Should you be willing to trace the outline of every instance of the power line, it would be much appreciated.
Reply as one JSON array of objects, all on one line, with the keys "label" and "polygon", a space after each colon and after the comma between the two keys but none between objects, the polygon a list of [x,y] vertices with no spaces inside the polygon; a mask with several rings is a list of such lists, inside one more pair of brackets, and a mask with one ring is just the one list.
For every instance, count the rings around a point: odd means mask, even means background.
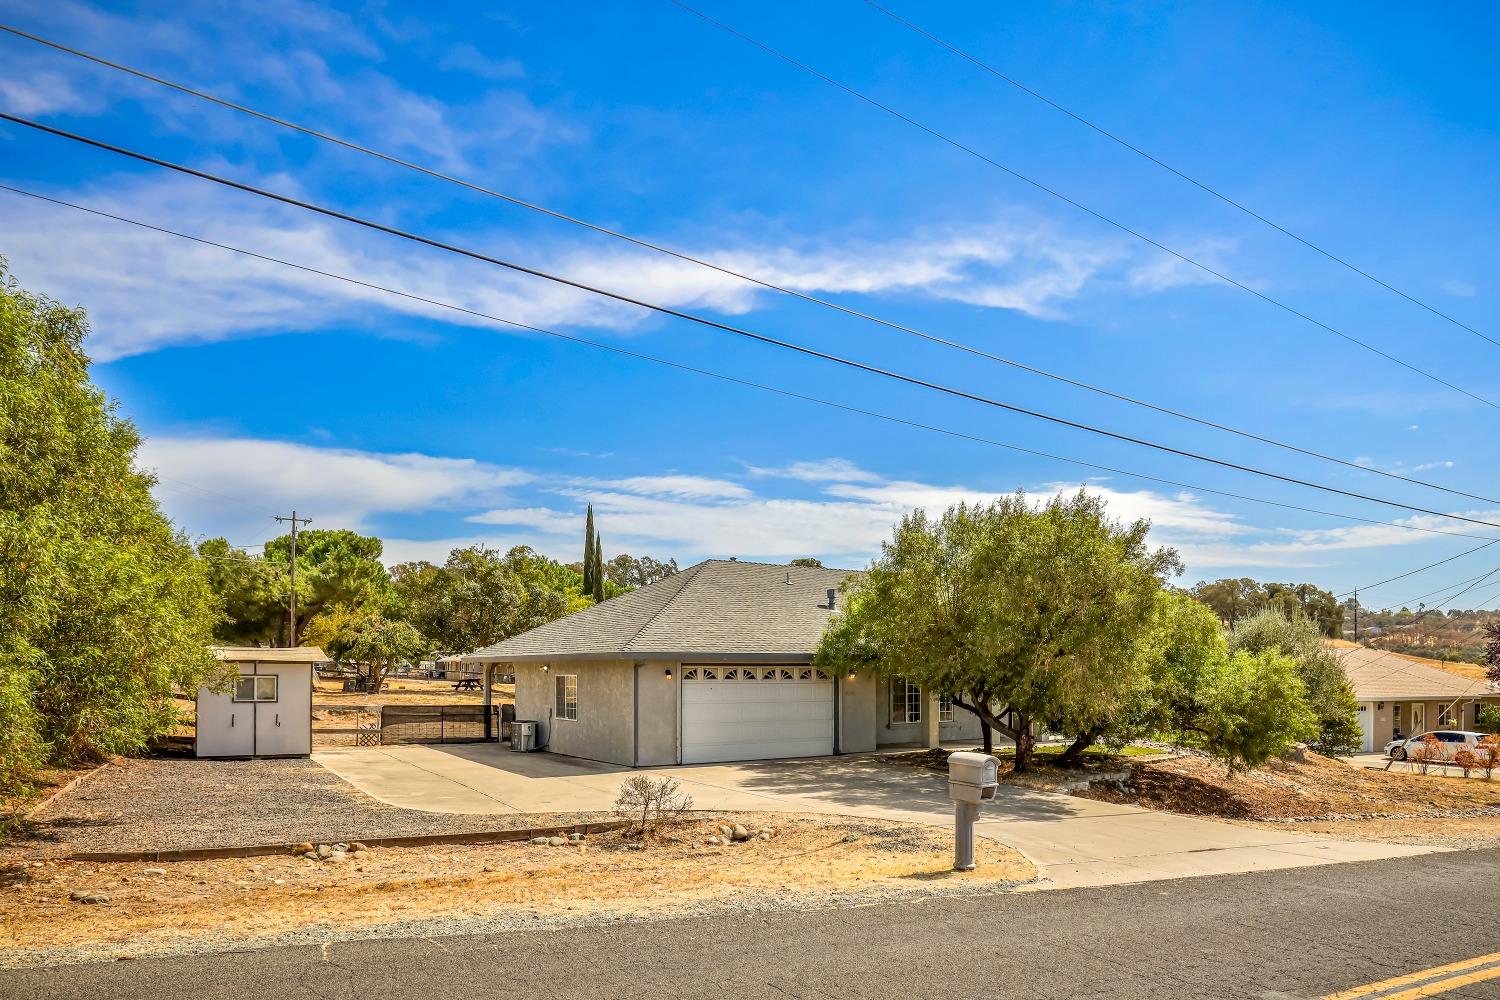
[{"label": "power line", "polygon": [[1378,520],[1323,510],[1200,486],[1027,448],[972,434],[789,390],[548,329],[529,325],[469,308],[232,246],[5,184],[0,184],[1,190],[218,249],[399,297],[576,344],[722,381],[950,437],[1131,478],[1316,515],[1431,534],[1477,539],[1490,537]]},{"label": "power line", "polygon": [[1442,565],[1486,548],[1497,543],[1497,539],[1434,562],[1425,565],[1398,575],[1373,583],[1354,588],[1350,591],[1335,596],[1335,601],[1354,594],[1361,590],[1373,589],[1384,584],[1411,576],[1437,566]]},{"label": "power line", "polygon": [[804,63],[741,31],[702,12],[680,0],[667,0],[677,7],[869,105],[1027,184],[1124,233],[1180,260],[1217,279],[1254,296],[1300,319],[1440,385],[1493,408],[1500,409],[1500,404],[1456,385],[1427,370],[1420,368],[1306,313],[1241,281],[1116,220],[952,137]]},{"label": "power line", "polygon": [[261,188],[0,111],[0,118],[63,138],[271,200],[413,242],[680,319],[777,348],[924,389],[1131,444],[1283,482],[1414,512],[1495,528],[1500,524],[1371,496],[1214,457],[1009,403],[987,396],[816,349],[620,293],[347,213]]},{"label": "power line", "polygon": [[319,140],[330,143],[511,204],[601,234],[779,293],[940,345],[1054,381],[1189,422],[1310,457],[1381,476],[1488,503],[1500,503],[1498,500],[1360,464],[1145,400],[1053,372],[917,328],[807,293],[579,218],[370,147],[129,66],[36,35],[1,23],[0,29],[57,50]]},{"label": "power line", "polygon": [[1326,258],[1391,292],[1403,299],[1499,348],[1500,341],[1378,277],[1344,258],[1305,238],[1222,192],[1164,161],[1109,130],[1073,111],[934,33],[872,0],[862,0],[865,4],[979,68],[1186,182]]}]

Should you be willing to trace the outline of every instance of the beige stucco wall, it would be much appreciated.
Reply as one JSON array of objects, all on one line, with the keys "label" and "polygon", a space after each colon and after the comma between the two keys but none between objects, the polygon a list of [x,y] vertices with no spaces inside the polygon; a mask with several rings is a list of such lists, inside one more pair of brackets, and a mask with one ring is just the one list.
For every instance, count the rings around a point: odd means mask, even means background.
[{"label": "beige stucco wall", "polygon": [[[629,766],[634,764],[634,682],[632,665],[624,662],[596,661],[557,661],[545,672],[539,664],[516,664],[516,719],[538,721],[541,725],[539,744],[556,753]],[[556,677],[575,674],[578,678],[578,720],[555,719]]]},{"label": "beige stucco wall", "polygon": [[877,707],[877,696],[879,684],[875,676],[867,672],[855,674],[852,679],[846,675],[838,679],[840,703],[839,708],[840,731],[838,745],[840,752],[849,753],[867,752],[876,749]]},{"label": "beige stucco wall", "polygon": [[[926,732],[925,722],[911,723],[892,723],[890,716],[890,680],[883,677],[875,681],[875,737],[878,745],[911,744],[921,744],[925,742]],[[981,739],[981,729],[977,716],[966,710],[955,707],[953,711],[953,722],[941,724],[939,737],[942,742]],[[924,694],[924,720],[932,703]]]},{"label": "beige stucco wall", "polygon": [[638,730],[636,745],[640,767],[678,764],[678,695],[680,680],[680,667],[677,663],[647,662],[637,666]]}]

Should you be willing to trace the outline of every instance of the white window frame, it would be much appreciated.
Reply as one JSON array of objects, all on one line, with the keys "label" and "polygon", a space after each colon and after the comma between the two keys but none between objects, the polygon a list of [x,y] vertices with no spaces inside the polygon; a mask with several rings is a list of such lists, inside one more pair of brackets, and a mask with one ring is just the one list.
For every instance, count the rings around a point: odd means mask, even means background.
[{"label": "white window frame", "polygon": [[940,695],[938,702],[938,720],[940,724],[950,724],[954,722],[954,716],[952,698],[948,695]]},{"label": "white window frame", "polygon": [[[237,675],[235,682],[235,686],[232,692],[232,701],[236,703],[275,703],[279,701],[279,675],[273,674],[255,674],[245,675]],[[251,683],[251,697],[241,697],[239,689],[240,684],[247,681]],[[264,681],[269,681],[269,697],[263,695]]]},{"label": "white window frame", "polygon": [[922,718],[922,705],[923,697],[920,687],[904,678],[894,677],[890,679],[890,725],[920,724]]},{"label": "white window frame", "polygon": [[578,721],[578,674],[556,674],[556,713],[555,718],[565,721]]}]

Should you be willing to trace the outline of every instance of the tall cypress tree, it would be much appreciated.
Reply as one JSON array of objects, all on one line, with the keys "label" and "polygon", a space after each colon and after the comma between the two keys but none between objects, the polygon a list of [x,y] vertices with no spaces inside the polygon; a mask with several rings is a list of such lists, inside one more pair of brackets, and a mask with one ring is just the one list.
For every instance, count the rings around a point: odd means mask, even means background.
[{"label": "tall cypress tree", "polygon": [[587,508],[585,541],[582,573],[583,577],[582,589],[585,594],[593,595],[595,589],[594,555],[595,545],[595,535],[594,516],[591,503]]},{"label": "tall cypress tree", "polygon": [[594,536],[594,550],[593,559],[594,565],[593,578],[594,588],[593,595],[596,601],[603,601],[605,597],[605,576],[602,549],[602,534],[596,532]]}]

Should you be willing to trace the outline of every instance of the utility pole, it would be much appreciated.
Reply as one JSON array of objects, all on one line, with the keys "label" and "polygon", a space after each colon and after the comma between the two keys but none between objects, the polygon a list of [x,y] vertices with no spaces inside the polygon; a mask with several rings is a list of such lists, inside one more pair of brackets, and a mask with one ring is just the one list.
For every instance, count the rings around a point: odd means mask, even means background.
[{"label": "utility pole", "polygon": [[1354,631],[1353,640],[1357,645],[1359,641],[1359,603],[1358,592],[1356,589],[1353,594],[1354,602],[1353,610],[1354,622]]},{"label": "utility pole", "polygon": [[289,646],[295,647],[297,643],[296,598],[295,592],[298,530],[300,524],[304,525],[313,523],[310,518],[299,518],[294,509],[289,516],[274,515],[274,519],[279,523],[290,523],[290,583],[289,606]]}]

